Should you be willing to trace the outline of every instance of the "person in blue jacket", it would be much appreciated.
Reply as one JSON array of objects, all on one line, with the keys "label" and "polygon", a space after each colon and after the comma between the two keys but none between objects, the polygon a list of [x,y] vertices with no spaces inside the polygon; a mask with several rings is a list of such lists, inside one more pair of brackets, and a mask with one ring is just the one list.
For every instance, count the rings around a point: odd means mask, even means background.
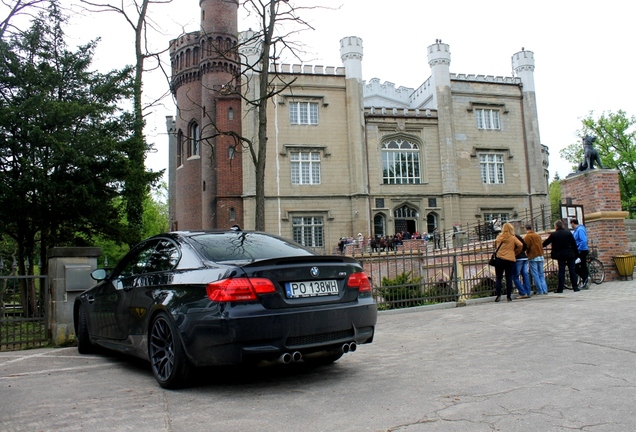
[{"label": "person in blue jacket", "polygon": [[587,288],[589,281],[589,273],[587,265],[587,259],[589,252],[587,234],[585,226],[580,224],[579,223],[578,219],[574,218],[569,220],[572,228],[572,233],[577,245],[579,262],[576,265],[576,272],[580,278],[580,288]]}]

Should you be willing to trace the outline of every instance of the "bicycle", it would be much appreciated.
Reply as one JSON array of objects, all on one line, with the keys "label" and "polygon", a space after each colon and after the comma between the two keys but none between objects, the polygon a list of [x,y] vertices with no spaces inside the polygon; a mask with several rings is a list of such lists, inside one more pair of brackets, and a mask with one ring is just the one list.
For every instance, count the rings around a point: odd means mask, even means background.
[{"label": "bicycle", "polygon": [[[597,258],[598,254],[598,251],[596,247],[591,247],[586,260],[588,269],[588,280],[595,284],[599,285],[603,283],[605,278],[605,272],[603,263]],[[572,289],[569,283],[569,281],[566,274],[566,278],[565,289]]]},{"label": "bicycle", "polygon": [[587,263],[589,275],[589,279],[596,284],[602,284],[605,278],[605,272],[603,263],[597,259],[598,253],[597,248],[591,248],[586,261]]}]

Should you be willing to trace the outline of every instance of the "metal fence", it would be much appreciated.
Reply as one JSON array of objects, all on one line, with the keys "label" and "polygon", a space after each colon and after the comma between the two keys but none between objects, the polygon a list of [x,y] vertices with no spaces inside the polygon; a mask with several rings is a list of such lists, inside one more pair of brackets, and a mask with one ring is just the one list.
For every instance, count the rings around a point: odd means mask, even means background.
[{"label": "metal fence", "polygon": [[0,350],[11,350],[46,346],[49,342],[49,336],[47,315],[48,295],[47,287],[48,281],[46,276],[0,276]]},{"label": "metal fence", "polygon": [[[494,249],[494,240],[475,241],[453,247],[437,249],[423,240],[404,241],[396,250],[390,251],[365,253],[354,256],[363,266],[372,283],[374,296],[381,310],[410,307],[436,303],[461,301],[467,299],[493,296],[495,291],[495,269],[487,264]],[[557,285],[557,264],[549,256],[549,250],[545,250],[544,270],[549,289],[554,290]]]}]

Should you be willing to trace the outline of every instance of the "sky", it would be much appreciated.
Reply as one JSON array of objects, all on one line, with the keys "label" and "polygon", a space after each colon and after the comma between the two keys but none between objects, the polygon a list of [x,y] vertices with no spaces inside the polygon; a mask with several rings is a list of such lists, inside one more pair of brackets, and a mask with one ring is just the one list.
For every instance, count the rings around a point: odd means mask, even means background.
[{"label": "sky", "polygon": [[[320,5],[323,9],[304,10],[300,15],[315,28],[295,36],[306,48],[305,64],[340,66],[339,40],[347,36],[357,36],[363,39],[364,55],[361,70],[365,81],[375,78],[400,86],[416,88],[430,76],[425,47],[440,39],[451,47],[451,73],[512,76],[511,56],[523,48],[535,54],[535,84],[541,141],[550,151],[550,180],[557,174],[562,178],[572,171],[572,165],[559,157],[559,150],[580,141],[577,132],[582,126],[581,120],[592,111],[598,116],[605,111],[625,111],[629,116],[636,115],[636,80],[633,76],[636,65],[634,19],[636,15],[636,2],[617,0],[594,1],[586,0],[537,0],[530,2],[456,0],[445,2],[430,2],[422,0],[294,0],[297,5]],[[92,16],[72,16],[67,35],[69,44],[80,44],[97,37],[101,40],[95,59],[95,68],[106,70],[132,63],[134,59],[133,32],[117,14],[97,14]],[[153,49],[166,49],[169,41],[182,33],[199,29],[199,0],[174,0],[168,4],[152,4],[150,13],[159,31],[153,37]],[[154,170],[167,169],[168,159],[165,117],[176,114],[174,104],[168,96],[147,118],[148,141],[155,146],[155,152],[147,156],[147,165]],[[149,75],[144,89],[147,99],[163,94],[169,86],[164,78],[156,72]],[[246,30],[251,24],[239,13],[239,31]],[[76,0],[61,0],[68,5]]]}]

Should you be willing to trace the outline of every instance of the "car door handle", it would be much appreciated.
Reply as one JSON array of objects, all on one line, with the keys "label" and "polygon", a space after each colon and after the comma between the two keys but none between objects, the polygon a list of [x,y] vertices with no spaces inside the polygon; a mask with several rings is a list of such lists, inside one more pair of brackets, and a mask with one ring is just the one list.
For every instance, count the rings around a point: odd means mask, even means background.
[{"label": "car door handle", "polygon": [[87,298],[87,302],[92,304],[95,300],[95,297],[91,296],[88,296]]}]

